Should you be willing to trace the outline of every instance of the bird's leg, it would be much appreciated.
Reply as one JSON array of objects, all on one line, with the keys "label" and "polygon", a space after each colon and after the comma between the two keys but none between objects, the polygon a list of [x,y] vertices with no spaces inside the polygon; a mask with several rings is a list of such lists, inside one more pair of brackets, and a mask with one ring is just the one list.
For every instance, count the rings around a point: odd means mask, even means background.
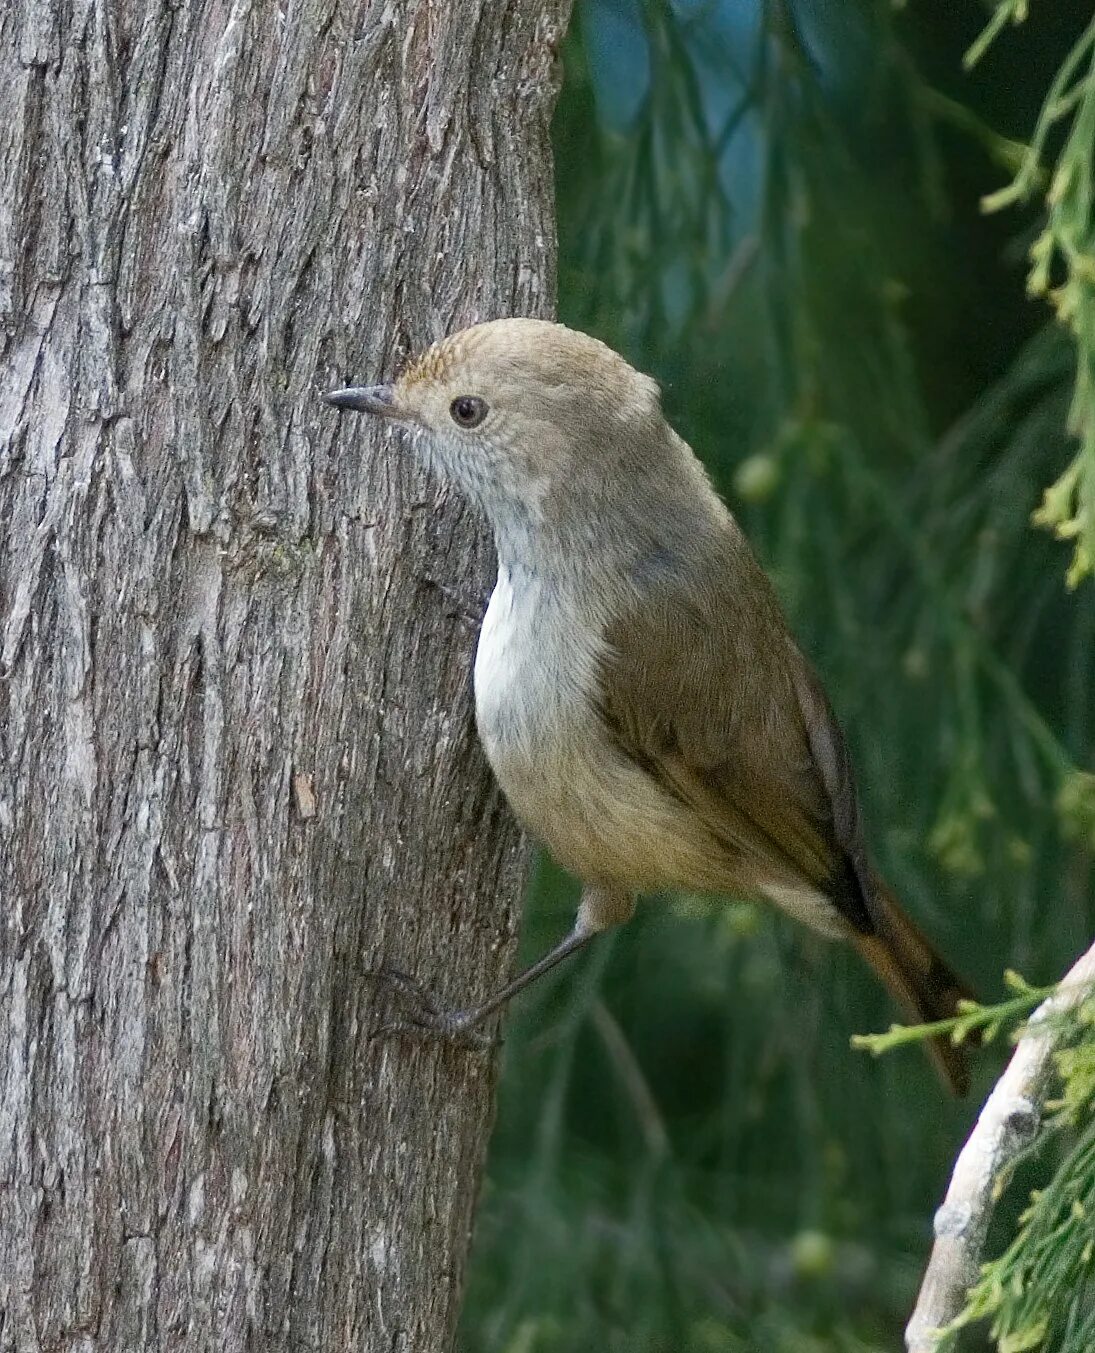
[{"label": "bird's leg", "polygon": [[431,577],[423,576],[419,580],[423,586],[438,591],[451,607],[447,614],[459,620],[470,630],[477,633],[481,628],[484,614],[489,601],[489,592],[471,601],[458,589]]},{"label": "bird's leg", "polygon": [[475,1046],[488,1047],[492,1040],[477,1032],[479,1026],[535,981],[585,946],[601,931],[631,915],[634,904],[631,896],[587,888],[572,931],[547,953],[480,1005],[465,1010],[449,1011],[442,1008],[430,992],[409,975],[386,966],[373,975],[396,990],[417,1007],[404,1018],[391,1021],[374,1032],[374,1037],[400,1033],[470,1042]]},{"label": "bird's leg", "polygon": [[563,940],[504,987],[478,1006],[463,1010],[444,1010],[437,1002],[432,993],[411,976],[387,965],[372,975],[397,991],[413,1008],[405,1015],[389,1022],[373,1032],[375,1038],[400,1033],[427,1037],[432,1036],[489,1048],[492,1039],[477,1032],[479,1026],[530,984],[588,943],[597,932],[592,930],[581,930],[576,926]]}]

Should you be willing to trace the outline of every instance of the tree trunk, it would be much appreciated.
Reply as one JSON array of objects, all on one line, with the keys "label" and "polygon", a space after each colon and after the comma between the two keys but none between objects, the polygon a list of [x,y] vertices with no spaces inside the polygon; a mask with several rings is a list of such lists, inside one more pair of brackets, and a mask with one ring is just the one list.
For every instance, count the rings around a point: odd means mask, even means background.
[{"label": "tree trunk", "polygon": [[470,1051],[370,1036],[386,1005],[367,973],[385,959],[432,981],[455,1002],[482,996],[504,980],[512,959],[525,856],[473,737],[469,674],[473,634],[435,582],[449,582],[477,604],[489,580],[490,551],[480,524],[448,489],[421,475],[397,437],[336,416],[316,396],[332,384],[389,376],[403,352],[481,317],[551,311],[555,281],[548,124],[567,0],[16,0],[0,10],[0,303],[5,328],[0,407],[0,1350],[354,1350],[431,1353],[451,1345],[493,1097],[493,1059]]}]

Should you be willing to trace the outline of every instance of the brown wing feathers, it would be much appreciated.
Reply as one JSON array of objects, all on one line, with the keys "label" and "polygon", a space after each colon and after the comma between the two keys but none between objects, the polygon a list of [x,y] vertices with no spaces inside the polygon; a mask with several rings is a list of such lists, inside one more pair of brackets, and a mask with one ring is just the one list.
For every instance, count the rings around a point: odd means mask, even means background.
[{"label": "brown wing feathers", "polygon": [[[602,674],[604,715],[627,755],[702,817],[729,852],[743,852],[762,873],[766,862],[775,877],[794,875],[825,894],[845,921],[858,950],[912,1019],[931,1021],[949,1016],[968,992],[868,866],[858,799],[846,742],[824,692],[788,634],[774,597],[748,614],[745,628],[734,597],[720,596],[718,582],[710,578],[708,587],[690,588],[690,605],[673,612],[674,599],[662,583],[660,627],[685,627],[671,649],[691,656],[691,662],[667,662],[651,651],[653,635],[643,632],[643,617],[650,615],[650,599],[609,630],[610,651]],[[936,1039],[932,1056],[951,1089],[963,1094],[969,1080],[964,1050]],[[728,864],[726,890],[741,886],[742,870]],[[725,673],[724,688],[712,698],[712,672]],[[696,596],[709,598],[702,614],[696,610]],[[766,596],[769,584],[750,560]]]}]

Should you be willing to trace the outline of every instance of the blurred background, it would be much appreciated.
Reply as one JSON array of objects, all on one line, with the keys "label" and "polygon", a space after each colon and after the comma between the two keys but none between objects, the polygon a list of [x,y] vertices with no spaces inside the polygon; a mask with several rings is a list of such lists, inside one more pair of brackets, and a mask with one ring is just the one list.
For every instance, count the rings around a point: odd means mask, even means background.
[{"label": "blurred background", "polygon": [[[1028,200],[985,213],[981,202],[1021,172],[1048,89],[1091,22],[1091,4],[1034,2],[1025,24],[1007,24],[972,68],[962,60],[998,7],[975,0],[660,0],[579,0],[566,48],[556,132],[563,321],[599,335],[661,381],[669,418],[706,462],[776,583],[802,645],[820,670],[854,749],[872,849],[909,908],[986,1000],[1000,1000],[1007,967],[1036,983],[1053,982],[1095,935],[1091,842],[1095,834],[1095,588],[1070,544],[1030,523],[1047,487],[1066,471],[1080,444],[1065,431],[1078,371],[1089,355],[1043,296],[1027,296],[1028,253],[1073,204],[1089,229],[1091,181],[1079,171],[1047,209],[1045,165],[1066,165],[1069,119],[1050,126],[1037,163],[1026,161]],[[532,990],[513,1012],[462,1340],[466,1353],[794,1353],[897,1350],[928,1250],[931,1220],[955,1154],[1008,1051],[999,1041],[982,1055],[969,1102],[951,1103],[916,1048],[873,1058],[848,1046],[852,1033],[885,1029],[896,1014],[857,962],[762,908],[681,896],[643,903],[635,921]],[[524,956],[539,955],[571,924],[574,884],[541,860],[527,910]],[[1058,247],[1040,285],[1092,287]],[[1095,114],[1089,90],[1072,108],[1090,152]],[[996,1248],[1013,1225],[1022,1197],[1000,1208]]]}]

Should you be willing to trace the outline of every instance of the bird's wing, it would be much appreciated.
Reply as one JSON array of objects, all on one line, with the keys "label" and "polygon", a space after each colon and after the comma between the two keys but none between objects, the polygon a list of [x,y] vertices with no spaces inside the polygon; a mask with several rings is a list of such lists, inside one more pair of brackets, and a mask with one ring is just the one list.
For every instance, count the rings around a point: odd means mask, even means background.
[{"label": "bird's wing", "polygon": [[859,933],[873,931],[870,877],[866,866],[857,796],[845,741],[822,688],[790,636],[772,588],[742,539],[736,538],[728,547],[733,553],[682,569],[664,567],[606,631],[607,649],[599,670],[602,711],[621,752],[701,817],[712,833],[758,883],[795,878],[829,897],[841,917]]}]

